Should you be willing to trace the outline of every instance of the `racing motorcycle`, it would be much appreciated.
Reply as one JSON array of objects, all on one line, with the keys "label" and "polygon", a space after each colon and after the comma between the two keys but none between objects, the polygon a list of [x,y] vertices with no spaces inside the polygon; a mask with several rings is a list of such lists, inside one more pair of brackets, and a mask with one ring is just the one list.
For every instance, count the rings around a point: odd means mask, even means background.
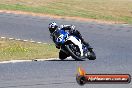
[{"label": "racing motorcycle", "polygon": [[85,60],[87,58],[90,60],[95,60],[96,58],[96,56],[93,50],[93,49],[89,51],[87,46],[81,42],[81,39],[80,39],[76,36],[68,34],[70,33],[63,30],[59,30],[59,29],[55,31],[54,30],[54,34],[56,38],[55,42],[61,46],[61,48],[59,54],[59,59],[63,60],[70,56],[74,59],[77,60]]}]

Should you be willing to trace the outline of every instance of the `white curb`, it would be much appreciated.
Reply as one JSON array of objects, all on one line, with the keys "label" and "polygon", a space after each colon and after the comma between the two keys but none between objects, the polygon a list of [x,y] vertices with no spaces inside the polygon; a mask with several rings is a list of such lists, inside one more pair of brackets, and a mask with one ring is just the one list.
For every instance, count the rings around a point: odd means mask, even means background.
[{"label": "white curb", "polygon": [[22,39],[16,39],[14,40],[20,41]]},{"label": "white curb", "polygon": [[15,38],[9,38],[9,40],[13,40]]},{"label": "white curb", "polygon": [[7,37],[1,37],[1,39],[5,39]]},{"label": "white curb", "polygon": [[35,41],[30,41],[31,43],[35,43]]},{"label": "white curb", "polygon": [[16,60],[4,61],[0,62],[0,64],[10,63],[14,63],[27,62],[38,61],[42,61],[55,60],[59,60],[59,58],[49,58],[47,59],[39,59],[27,60]]},{"label": "white curb", "polygon": [[43,42],[38,42],[36,43],[41,44]]},{"label": "white curb", "polygon": [[28,42],[28,40],[23,40],[24,42]]},{"label": "white curb", "polygon": [[18,39],[20,38],[16,39],[18,38],[14,39],[16,38],[10,38],[12,37],[8,38],[3,36],[1,37],[0,38],[2,39],[6,39],[19,41],[29,42],[34,43],[43,44],[47,44],[49,43],[37,42],[32,40],[28,40]]}]

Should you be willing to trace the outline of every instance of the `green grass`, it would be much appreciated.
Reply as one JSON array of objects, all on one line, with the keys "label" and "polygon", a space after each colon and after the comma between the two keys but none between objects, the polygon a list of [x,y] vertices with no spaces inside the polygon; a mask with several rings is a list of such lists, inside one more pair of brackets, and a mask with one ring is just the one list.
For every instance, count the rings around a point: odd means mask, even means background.
[{"label": "green grass", "polygon": [[122,21],[126,23],[132,23],[132,1],[130,0],[9,0],[1,0],[0,3],[0,9],[13,10],[18,10],[31,12],[40,13],[56,15],[63,16],[74,16],[86,18],[98,19],[102,20],[111,21]]},{"label": "green grass", "polygon": [[58,51],[55,47],[54,44],[41,44],[26,42],[12,40],[4,39],[0,39],[0,61],[13,60],[29,60],[38,59],[51,58],[58,57]]}]

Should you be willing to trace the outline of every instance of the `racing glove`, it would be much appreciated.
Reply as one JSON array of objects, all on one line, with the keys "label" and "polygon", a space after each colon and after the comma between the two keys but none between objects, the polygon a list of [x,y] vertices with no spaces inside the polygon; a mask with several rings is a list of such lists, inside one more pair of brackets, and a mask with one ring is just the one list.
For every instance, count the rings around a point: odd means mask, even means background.
[{"label": "racing glove", "polygon": [[57,44],[55,45],[57,49],[60,49],[60,45]]}]

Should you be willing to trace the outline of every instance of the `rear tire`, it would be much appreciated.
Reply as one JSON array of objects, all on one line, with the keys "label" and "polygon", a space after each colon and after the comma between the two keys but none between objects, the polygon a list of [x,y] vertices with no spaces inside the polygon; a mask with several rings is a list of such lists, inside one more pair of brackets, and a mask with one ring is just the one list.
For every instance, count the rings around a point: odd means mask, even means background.
[{"label": "rear tire", "polygon": [[59,59],[62,60],[66,59],[68,56],[68,55],[61,50],[60,49],[59,55]]},{"label": "rear tire", "polygon": [[89,60],[95,60],[96,58],[96,56],[94,52],[92,51],[91,51],[89,56],[88,57]]}]

